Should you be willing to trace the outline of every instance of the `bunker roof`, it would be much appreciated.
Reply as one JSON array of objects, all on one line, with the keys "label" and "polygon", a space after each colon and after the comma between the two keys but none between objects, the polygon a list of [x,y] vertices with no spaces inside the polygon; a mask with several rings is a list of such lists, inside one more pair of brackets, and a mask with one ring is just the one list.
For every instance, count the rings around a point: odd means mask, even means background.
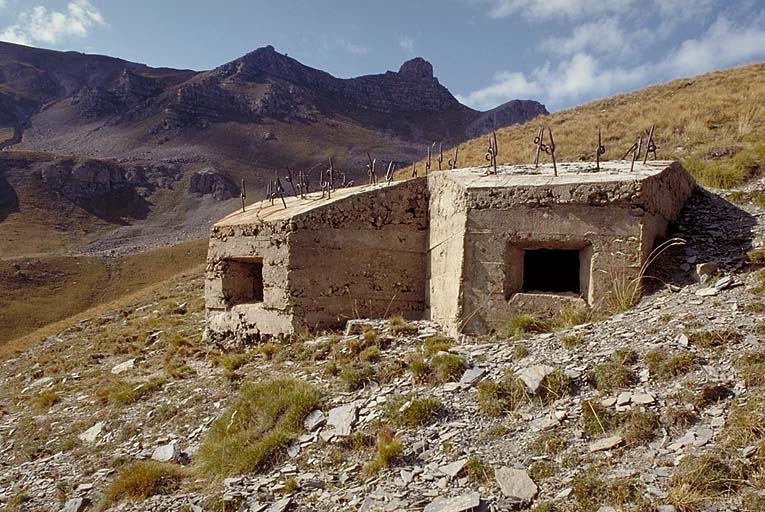
[{"label": "bunker roof", "polygon": [[[592,189],[611,189],[601,201],[606,203],[617,200],[625,190],[639,191],[641,182],[659,175],[672,165],[672,161],[635,162],[632,172],[630,161],[605,161],[600,163],[600,170],[596,170],[595,164],[587,162],[557,162],[557,177],[551,163],[541,164],[536,168],[532,165],[498,165],[496,175],[489,173],[488,166],[462,168],[453,170],[435,171],[431,176],[437,173],[469,192],[499,191],[517,189],[519,194],[501,199],[513,203],[544,197],[546,202],[591,202]],[[275,198],[272,205],[270,199],[248,205],[245,211],[237,210],[216,223],[216,227],[256,224],[260,222],[286,220],[345,199],[352,196],[396,186],[403,182],[397,181],[390,184],[383,182],[377,184],[340,188],[332,192],[331,198],[322,197],[321,192],[312,192],[304,199],[297,196],[285,195],[286,209],[281,198]],[[572,193],[572,186],[577,189],[579,193]]]}]

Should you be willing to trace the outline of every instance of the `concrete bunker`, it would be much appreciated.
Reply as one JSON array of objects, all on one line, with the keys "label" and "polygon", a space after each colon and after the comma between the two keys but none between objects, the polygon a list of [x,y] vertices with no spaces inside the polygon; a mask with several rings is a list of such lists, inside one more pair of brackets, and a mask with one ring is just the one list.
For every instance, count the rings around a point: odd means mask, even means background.
[{"label": "concrete bunker", "polygon": [[426,318],[440,323],[448,333],[487,334],[514,314],[528,312],[555,315],[562,307],[601,308],[612,289],[615,270],[624,278],[634,277],[669,223],[676,217],[694,187],[693,180],[677,161],[637,164],[631,173],[629,162],[605,162],[598,173],[587,163],[559,163],[557,178],[550,166],[500,166],[495,176],[482,168],[455,169],[405,181],[338,189],[328,199],[315,192],[306,198],[286,197],[287,208],[279,202],[252,205],[221,220],[212,228],[208,256],[205,293],[209,335],[214,339],[239,341],[291,334],[299,330],[338,327],[353,318],[401,314],[410,319]]}]

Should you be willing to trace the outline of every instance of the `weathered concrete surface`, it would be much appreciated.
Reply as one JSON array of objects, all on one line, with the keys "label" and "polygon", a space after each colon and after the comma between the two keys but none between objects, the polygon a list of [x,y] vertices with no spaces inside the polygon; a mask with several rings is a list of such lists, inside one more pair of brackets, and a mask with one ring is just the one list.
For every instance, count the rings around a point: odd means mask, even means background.
[{"label": "weathered concrete surface", "polygon": [[[324,328],[337,326],[352,318],[399,313],[411,318],[421,318],[426,307],[425,290],[427,224],[427,193],[425,179],[337,190],[330,199],[320,199],[320,194],[312,194],[310,199],[287,198],[288,209],[281,204],[249,206],[246,212],[237,212],[220,221],[212,228],[208,258],[205,295],[208,314],[208,333],[214,338],[235,338],[240,341],[263,336],[287,335],[303,328]],[[242,300],[240,263],[262,266],[262,299]]]},{"label": "weathered concrete surface", "polygon": [[[564,307],[601,307],[616,278],[631,279],[687,199],[695,183],[678,163],[652,162],[629,171],[629,162],[606,162],[597,173],[587,164],[558,164],[558,176],[554,178],[551,166],[501,166],[497,175],[487,175],[485,167],[431,173],[427,178],[337,190],[329,200],[314,192],[308,199],[288,197],[286,210],[280,201],[249,206],[246,212],[236,212],[216,224],[211,231],[205,295],[208,314],[208,332],[212,338],[241,341],[262,336],[288,335],[300,329],[335,327],[352,318],[400,313],[411,318],[431,318],[453,333],[488,333],[513,314],[527,311],[555,313]],[[570,290],[529,289],[550,285],[537,267],[542,254],[549,258],[567,258],[566,277]]]}]

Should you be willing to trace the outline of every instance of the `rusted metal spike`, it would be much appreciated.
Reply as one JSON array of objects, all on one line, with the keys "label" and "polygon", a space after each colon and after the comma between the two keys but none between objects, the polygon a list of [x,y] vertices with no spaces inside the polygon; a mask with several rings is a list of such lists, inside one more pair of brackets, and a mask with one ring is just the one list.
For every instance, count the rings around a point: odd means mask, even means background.
[{"label": "rusted metal spike", "polygon": [[428,176],[429,172],[431,168],[431,153],[430,146],[428,146],[427,149],[427,157],[425,165],[425,176]]},{"label": "rusted metal spike", "polygon": [[605,153],[606,149],[603,145],[602,142],[601,130],[602,129],[598,128],[598,145],[596,149],[596,167],[597,171],[600,171],[600,157]]},{"label": "rusted metal spike", "polygon": [[634,148],[631,161],[630,172],[633,172],[634,168],[635,161],[639,158],[639,153],[640,155],[642,144],[642,137],[641,135],[633,146]]},{"label": "rusted metal spike", "polygon": [[416,178],[418,175],[417,169],[416,167],[416,163],[415,161],[412,165],[412,172],[411,176],[412,178]]},{"label": "rusted metal spike", "polygon": [[386,179],[387,184],[389,184],[392,182],[394,173],[395,171],[395,164],[391,161],[388,166],[387,169],[385,177]]},{"label": "rusted metal spike", "polygon": [[485,159],[490,162],[490,172],[496,175],[497,173],[497,162],[496,160],[498,151],[497,144],[496,133],[494,130],[492,136],[488,136],[488,146],[487,151],[485,155]]},{"label": "rusted metal spike", "polygon": [[458,154],[458,150],[459,146],[457,145],[455,148],[454,158],[453,159],[449,159],[448,162],[449,165],[452,170],[456,168],[457,164]]},{"label": "rusted metal spike", "polygon": [[335,181],[334,170],[333,161],[331,157],[329,159],[329,170],[330,186],[332,190],[335,190]]},{"label": "rusted metal spike", "polygon": [[284,207],[285,209],[287,208],[286,201],[284,197],[284,191],[280,180],[278,176],[278,175],[275,176],[276,192],[281,199]]},{"label": "rusted metal spike", "polygon": [[375,169],[376,159],[372,159],[371,155],[367,151],[368,162],[367,167],[367,171],[369,179],[369,184],[375,184],[376,180]]},{"label": "rusted metal spike", "polygon": [[290,185],[293,193],[293,196],[298,196],[297,191],[294,183],[291,169],[287,166],[287,173],[288,173],[285,179]]},{"label": "rusted metal spike", "polygon": [[643,164],[647,163],[649,153],[652,153],[655,161],[657,158],[656,152],[657,148],[655,143],[653,139],[655,124],[653,124],[647,133],[647,137],[646,150],[644,157]]},{"label": "rusted metal spike", "polygon": [[442,170],[443,154],[443,147],[442,142],[439,142],[439,155],[437,159],[439,172],[440,171]]},{"label": "rusted metal spike", "polygon": [[242,207],[242,212],[245,212],[245,200],[247,196],[246,195],[245,182],[243,178],[241,181],[240,195]]},{"label": "rusted metal spike", "polygon": [[554,169],[554,176],[558,177],[557,171],[557,167],[555,155],[555,145],[551,129],[548,125],[548,134],[550,141],[548,148],[551,156]]},{"label": "rusted metal spike", "polygon": [[538,168],[539,162],[540,152],[543,148],[544,128],[540,127],[537,132],[537,134],[534,138],[534,144],[536,147],[535,158],[534,162],[535,168]]}]

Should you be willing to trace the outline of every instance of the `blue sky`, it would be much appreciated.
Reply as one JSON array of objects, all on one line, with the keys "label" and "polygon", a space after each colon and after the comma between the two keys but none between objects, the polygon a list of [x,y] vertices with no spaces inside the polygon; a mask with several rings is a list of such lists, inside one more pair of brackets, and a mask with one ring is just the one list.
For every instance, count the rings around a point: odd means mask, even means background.
[{"label": "blue sky", "polygon": [[538,99],[552,111],[670,79],[765,60],[765,0],[283,0],[217,1],[177,0],[0,0],[0,40],[56,49],[105,54],[157,66],[207,70],[268,44],[308,65],[344,77],[395,70],[407,59],[419,55],[433,63],[437,78],[466,104],[484,111],[512,98]]}]

